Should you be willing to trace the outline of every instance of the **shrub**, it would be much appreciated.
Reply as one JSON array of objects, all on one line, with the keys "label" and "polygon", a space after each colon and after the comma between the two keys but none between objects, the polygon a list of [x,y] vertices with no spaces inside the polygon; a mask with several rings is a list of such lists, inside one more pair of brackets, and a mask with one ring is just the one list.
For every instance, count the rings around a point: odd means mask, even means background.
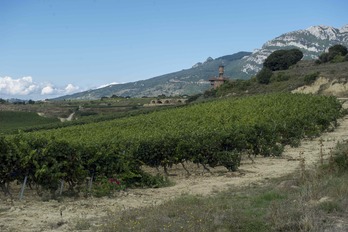
[{"label": "shrub", "polygon": [[346,56],[347,58],[348,51],[346,47],[338,44],[330,47],[328,52],[326,53],[322,53],[318,58],[317,64],[318,63],[324,63],[331,62],[335,63],[339,62],[343,62],[347,60]]},{"label": "shrub", "polygon": [[237,170],[239,166],[241,161],[241,157],[240,153],[232,151],[222,151],[224,152],[219,152],[216,154],[215,154],[218,161],[221,165],[225,167],[230,171],[235,171]]},{"label": "shrub", "polygon": [[202,94],[200,93],[198,94],[196,94],[189,97],[187,101],[188,103],[196,101],[198,98],[202,96]]},{"label": "shrub", "polygon": [[115,191],[124,189],[125,187],[118,179],[114,178],[99,177],[98,179],[97,177],[96,183],[93,185],[92,194],[97,197],[111,196]]},{"label": "shrub", "polygon": [[337,148],[336,154],[334,158],[334,163],[337,167],[339,171],[344,172],[344,171],[348,171],[348,143],[346,143],[344,144],[338,145],[338,150]]},{"label": "shrub", "polygon": [[314,83],[314,82],[317,78],[319,76],[320,72],[316,72],[314,73],[313,73],[305,75],[304,80],[304,81],[306,85],[310,85],[310,84]]},{"label": "shrub", "polygon": [[340,63],[345,61],[345,56],[337,55],[330,61],[333,63]]},{"label": "shrub", "polygon": [[251,81],[249,80],[236,80],[235,85],[236,88],[241,91],[246,91],[251,84]]},{"label": "shrub", "polygon": [[290,79],[290,76],[284,73],[285,72],[280,72],[276,75],[272,75],[271,79],[269,80],[272,82],[279,82],[286,81]]},{"label": "shrub", "polygon": [[335,45],[329,48],[329,53],[328,51],[329,56],[329,60],[330,60],[334,59],[337,55],[344,56],[348,53],[347,48],[345,46],[337,44],[338,45]]},{"label": "shrub", "polygon": [[322,53],[319,57],[318,61],[320,62],[318,63],[325,63],[329,61],[328,57],[328,53]]},{"label": "shrub", "polygon": [[256,76],[256,78],[258,81],[258,83],[263,84],[269,84],[271,78],[273,73],[272,72],[269,68],[264,67]]},{"label": "shrub", "polygon": [[215,90],[217,91],[216,94],[217,96],[221,96],[232,91],[246,91],[251,84],[251,81],[249,80],[244,80],[239,79],[232,81],[228,81],[223,84],[218,88]]},{"label": "shrub", "polygon": [[203,95],[205,97],[203,98],[216,97],[217,90],[215,89],[211,89],[206,91],[205,91]]}]

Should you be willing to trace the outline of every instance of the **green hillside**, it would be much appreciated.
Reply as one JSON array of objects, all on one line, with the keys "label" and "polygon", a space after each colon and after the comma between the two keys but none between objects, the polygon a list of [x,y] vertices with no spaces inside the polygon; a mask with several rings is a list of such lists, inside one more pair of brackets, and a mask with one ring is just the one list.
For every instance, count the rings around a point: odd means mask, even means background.
[{"label": "green hillside", "polygon": [[59,122],[59,120],[55,118],[48,118],[39,116],[37,113],[31,112],[24,112],[4,111],[0,111],[0,134],[3,134],[23,129],[30,127],[46,125]]},{"label": "green hillside", "polygon": [[316,94],[331,95],[342,97],[348,97],[348,91],[343,91],[331,94],[324,91],[333,84],[344,86],[348,81],[348,62],[318,64],[313,60],[303,60],[288,69],[289,70],[274,71],[270,79],[270,84],[259,84],[255,77],[254,77],[249,80],[239,80],[229,81],[216,90],[210,89],[203,94],[206,98],[213,97],[230,96],[228,95],[239,96],[247,96],[257,94],[277,92],[291,92],[301,87],[308,85],[312,85],[318,78],[323,78],[328,81],[319,86]]},{"label": "green hillside", "polygon": [[98,89],[78,93],[57,98],[53,100],[74,99],[99,99],[102,97],[110,97],[113,95],[121,96],[140,97],[146,96],[155,97],[163,94],[167,96],[178,95],[190,95],[200,93],[210,88],[210,84],[207,79],[218,75],[218,69],[219,65],[225,65],[225,75],[231,78],[246,78],[247,76],[236,69],[243,57],[252,54],[249,52],[239,52],[232,55],[223,56],[215,59],[208,59],[202,63],[198,63],[191,68],[172,73],[167,74],[145,80],[122,84],[113,85]]}]

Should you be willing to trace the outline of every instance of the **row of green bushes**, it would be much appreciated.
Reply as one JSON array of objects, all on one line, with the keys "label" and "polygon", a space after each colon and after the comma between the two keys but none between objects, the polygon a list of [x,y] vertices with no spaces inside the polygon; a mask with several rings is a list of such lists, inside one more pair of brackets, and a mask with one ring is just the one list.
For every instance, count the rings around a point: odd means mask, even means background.
[{"label": "row of green bushes", "polygon": [[341,114],[341,104],[333,97],[316,96],[296,94],[271,94],[242,98],[233,98],[142,115],[110,121],[32,133],[26,133],[0,138],[1,146],[0,157],[2,161],[0,165],[0,184],[5,190],[7,184],[14,180],[22,181],[24,176],[28,176],[29,181],[52,191],[57,190],[60,181],[64,180],[69,185],[71,190],[82,184],[87,177],[115,177],[127,185],[153,185],[153,180],[140,169],[142,165],[165,168],[188,161],[212,167],[221,165],[232,171],[238,168],[241,154],[245,153],[265,156],[280,155],[285,145],[298,145],[301,138],[305,136],[315,136],[335,123],[337,119]]}]

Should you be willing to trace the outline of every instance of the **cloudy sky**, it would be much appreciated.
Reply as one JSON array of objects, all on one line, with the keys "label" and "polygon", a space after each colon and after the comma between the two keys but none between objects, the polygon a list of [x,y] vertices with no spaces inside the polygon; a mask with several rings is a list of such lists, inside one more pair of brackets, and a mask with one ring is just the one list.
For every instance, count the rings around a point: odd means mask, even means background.
[{"label": "cloudy sky", "polygon": [[206,0],[91,0],[0,0],[0,98],[43,99],[72,93],[98,87],[110,83],[122,83],[140,80],[188,68],[210,56],[214,58],[240,51],[253,51],[267,41],[284,33],[309,27],[315,25],[325,25],[339,28],[348,23],[348,0],[284,1],[266,0],[262,1]]}]

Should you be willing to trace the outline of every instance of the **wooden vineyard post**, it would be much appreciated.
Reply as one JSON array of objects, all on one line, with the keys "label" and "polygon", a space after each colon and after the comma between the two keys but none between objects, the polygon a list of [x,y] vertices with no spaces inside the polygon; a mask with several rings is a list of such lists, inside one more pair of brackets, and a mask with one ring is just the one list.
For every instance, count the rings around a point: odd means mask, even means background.
[{"label": "wooden vineyard post", "polygon": [[24,181],[21,188],[19,198],[20,202],[22,200],[25,188],[27,180],[27,177],[29,176],[25,176]]},{"label": "wooden vineyard post", "polygon": [[92,175],[88,182],[88,192],[91,192],[93,182],[94,174],[92,174]]},{"label": "wooden vineyard post", "polygon": [[63,190],[64,186],[64,180],[59,181],[61,182],[60,188],[59,195],[62,195]]}]

